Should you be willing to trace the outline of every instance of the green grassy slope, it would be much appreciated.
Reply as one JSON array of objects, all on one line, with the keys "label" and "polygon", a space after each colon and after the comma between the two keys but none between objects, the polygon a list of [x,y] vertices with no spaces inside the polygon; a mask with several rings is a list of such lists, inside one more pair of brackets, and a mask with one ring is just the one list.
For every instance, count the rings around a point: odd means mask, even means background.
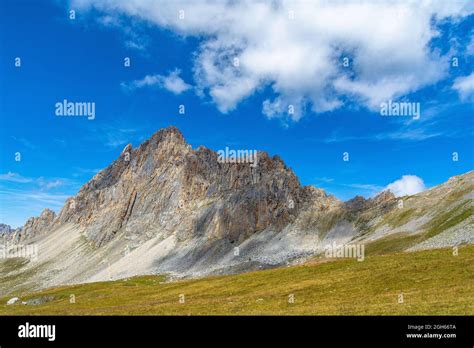
[{"label": "green grassy slope", "polygon": [[[86,284],[55,288],[22,297],[22,300],[51,297],[49,302],[38,305],[5,305],[6,301],[13,296],[0,299],[0,315],[151,315],[338,315],[389,314],[448,315],[465,314],[474,315],[474,245],[459,247],[459,255],[454,257],[452,249],[442,249],[418,252],[368,256],[363,262],[348,259],[321,263],[316,260],[305,265],[234,275],[165,283],[162,276],[147,276],[118,281]],[[75,295],[76,303],[70,304],[71,294]],[[294,303],[289,303],[289,294],[294,294]],[[398,303],[400,293],[403,293],[403,303]],[[185,302],[180,304],[180,297],[183,293]]]}]

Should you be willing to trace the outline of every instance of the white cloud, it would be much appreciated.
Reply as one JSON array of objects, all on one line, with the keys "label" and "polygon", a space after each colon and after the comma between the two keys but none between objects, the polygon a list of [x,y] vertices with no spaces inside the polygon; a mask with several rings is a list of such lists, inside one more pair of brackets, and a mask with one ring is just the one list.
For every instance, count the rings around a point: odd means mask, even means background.
[{"label": "white cloud", "polygon": [[59,193],[50,193],[42,191],[32,191],[0,189],[0,201],[4,202],[9,201],[13,201],[17,202],[20,201],[24,203],[32,203],[30,204],[40,203],[42,206],[47,205],[56,208],[61,208],[65,200],[71,196]]},{"label": "white cloud", "polygon": [[472,36],[470,41],[466,47],[466,54],[471,56],[474,55],[474,36]]},{"label": "white cloud", "polygon": [[462,100],[466,100],[471,98],[474,97],[474,72],[469,75],[456,78],[452,87],[459,93],[460,97]]},{"label": "white cloud", "polygon": [[[138,0],[132,1],[112,0],[96,2],[91,0],[77,0],[72,3],[78,7],[94,7],[112,16],[128,15],[182,35],[199,37],[200,46],[194,58],[194,77],[198,90],[210,96],[222,112],[232,111],[244,99],[265,87],[271,87],[275,93],[274,99],[263,102],[263,113],[269,117],[289,117],[298,121],[307,105],[315,112],[329,111],[340,107],[347,97],[371,108],[377,108],[382,101],[396,98],[436,82],[446,76],[449,58],[430,48],[429,43],[438,34],[433,24],[446,18],[457,19],[474,12],[474,5],[468,2],[427,0],[421,1],[284,1],[166,1]],[[350,59],[351,66],[347,68],[342,65],[344,55]],[[295,113],[289,116],[287,112],[289,103],[294,106]],[[157,77],[149,76],[145,84],[154,82]],[[177,83],[175,90],[183,90]]]},{"label": "white cloud", "polygon": [[109,127],[105,127],[100,130],[102,137],[98,138],[101,139],[107,147],[115,148],[120,147],[131,142],[138,130],[135,128],[121,128]]},{"label": "white cloud", "polygon": [[58,179],[48,180],[42,177],[41,177],[36,180],[41,188],[44,189],[48,190],[62,186],[65,184],[64,180]]},{"label": "white cloud", "polygon": [[390,190],[396,197],[399,197],[409,195],[413,195],[423,191],[426,189],[425,185],[423,180],[417,176],[413,175],[403,175],[402,178],[395,181],[387,186],[386,189]]},{"label": "white cloud", "polygon": [[5,181],[19,183],[29,183],[33,181],[33,179],[21,176],[21,175],[17,173],[7,172],[9,173],[1,174],[0,175],[0,181]]},{"label": "white cloud", "polygon": [[357,183],[353,184],[343,185],[345,186],[357,189],[358,191],[362,193],[363,196],[373,197],[375,196],[382,191],[383,188],[381,186],[373,184],[358,184]]},{"label": "white cloud", "polygon": [[181,70],[175,69],[166,76],[162,75],[146,75],[143,79],[139,80],[132,81],[131,83],[122,83],[122,86],[129,89],[134,89],[146,87],[155,86],[165,89],[177,95],[189,90],[192,86],[184,82],[184,81],[179,75]]},{"label": "white cloud", "polygon": [[4,174],[0,174],[0,182],[7,182],[19,184],[32,184],[30,185],[20,185],[23,187],[36,187],[42,190],[48,190],[57,188],[61,186],[68,185],[75,185],[75,182],[69,180],[64,178],[48,178],[40,177],[36,178],[28,177],[23,176],[17,173],[8,172]]},{"label": "white cloud", "polygon": [[160,76],[158,77],[161,82],[162,86],[169,91],[175,94],[180,94],[186,91],[192,87],[189,84],[185,83],[183,79],[179,76],[180,72],[179,70],[175,70],[172,72],[167,76]]},{"label": "white cloud", "polygon": [[97,173],[102,170],[98,168],[91,168],[93,169],[88,168],[76,167],[75,166],[74,171],[72,174],[73,177],[79,177],[84,175],[89,176],[93,176],[97,174]]},{"label": "white cloud", "polygon": [[337,143],[361,141],[371,142],[388,141],[396,141],[400,140],[407,141],[422,141],[442,136],[446,137],[455,135],[455,132],[447,132],[449,131],[442,132],[428,129],[416,128],[403,127],[398,130],[379,133],[368,135],[351,135],[347,136],[343,135],[338,131],[333,131],[329,136],[321,140],[325,143]]},{"label": "white cloud", "polygon": [[8,189],[0,188],[0,217],[0,221],[8,224],[13,227],[20,227],[26,222],[29,217],[34,216],[39,216],[42,211],[47,207],[57,212],[60,210],[64,203],[71,195],[66,195],[62,193],[53,193],[41,191],[29,190]]},{"label": "white cloud", "polygon": [[321,183],[330,183],[334,182],[334,178],[324,177],[319,177],[315,178],[316,182]]}]

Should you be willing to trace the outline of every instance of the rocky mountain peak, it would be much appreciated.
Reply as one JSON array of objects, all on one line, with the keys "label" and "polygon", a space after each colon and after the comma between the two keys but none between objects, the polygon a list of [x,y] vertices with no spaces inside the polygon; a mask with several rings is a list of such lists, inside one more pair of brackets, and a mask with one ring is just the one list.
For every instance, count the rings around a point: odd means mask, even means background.
[{"label": "rocky mountain peak", "polygon": [[220,161],[217,153],[202,146],[194,151],[176,127],[171,126],[156,132],[136,149],[129,144],[123,150],[119,158],[83,186],[77,195],[66,204],[59,215],[58,221],[78,223],[87,229],[88,237],[98,245],[108,242],[118,234],[123,233],[131,238],[146,239],[164,229],[173,231],[184,238],[206,235],[233,240],[241,240],[256,232],[273,226],[277,230],[294,220],[299,210],[306,202],[319,199],[323,194],[302,188],[297,177],[278,156],[271,157],[265,152],[257,152],[257,163],[251,163]]},{"label": "rocky mountain peak", "polygon": [[17,229],[11,231],[12,233],[8,239],[12,242],[17,243],[24,241],[49,232],[53,228],[55,221],[56,217],[56,213],[49,209],[44,209],[41,214],[37,217],[31,217],[26,221],[25,225]]},{"label": "rocky mountain peak", "polygon": [[378,194],[374,197],[367,199],[359,195],[345,202],[345,206],[348,210],[353,211],[358,211],[376,208],[386,209],[395,204],[396,198],[392,192],[388,190],[384,190]]},{"label": "rocky mountain peak", "polygon": [[183,135],[179,129],[177,127],[173,126],[169,126],[167,127],[159,130],[153,134],[150,140],[155,140],[158,142],[162,142],[166,141],[171,142],[175,142],[181,144],[186,143],[186,142]]},{"label": "rocky mountain peak", "polygon": [[364,209],[367,207],[367,200],[362,196],[358,195],[353,198],[345,202],[345,206],[348,210],[352,210],[357,211]]},{"label": "rocky mountain peak", "polygon": [[0,223],[0,235],[11,233],[13,230],[11,226],[3,223]]},{"label": "rocky mountain peak", "polygon": [[50,209],[47,208],[43,210],[39,217],[39,220],[43,220],[49,222],[49,223],[53,221],[56,216],[56,213]]},{"label": "rocky mountain peak", "polygon": [[389,190],[385,190],[381,192],[374,197],[370,199],[372,203],[377,205],[382,204],[388,203],[391,201],[396,199],[396,196]]}]

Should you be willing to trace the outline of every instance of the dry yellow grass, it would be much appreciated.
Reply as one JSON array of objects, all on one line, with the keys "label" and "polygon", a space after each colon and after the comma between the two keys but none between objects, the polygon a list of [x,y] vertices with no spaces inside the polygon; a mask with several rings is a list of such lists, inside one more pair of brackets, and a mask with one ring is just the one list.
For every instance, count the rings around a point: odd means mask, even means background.
[{"label": "dry yellow grass", "polygon": [[[418,252],[368,256],[362,263],[352,259],[320,263],[311,262],[305,265],[233,275],[165,283],[163,276],[147,276],[118,281],[94,283],[54,288],[21,297],[25,300],[51,296],[54,300],[38,305],[6,305],[7,298],[0,299],[0,315],[7,315],[305,315],[474,315],[474,245],[460,247],[458,256],[454,256],[452,248]],[[76,304],[70,303],[70,295],[75,295]],[[403,303],[398,303],[399,295],[403,293]],[[294,303],[290,303],[290,295],[294,295]]]}]

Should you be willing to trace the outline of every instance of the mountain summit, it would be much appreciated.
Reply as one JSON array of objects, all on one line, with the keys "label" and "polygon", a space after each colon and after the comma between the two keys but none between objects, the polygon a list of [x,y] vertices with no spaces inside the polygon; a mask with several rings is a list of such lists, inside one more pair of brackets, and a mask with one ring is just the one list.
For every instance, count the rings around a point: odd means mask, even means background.
[{"label": "mountain summit", "polygon": [[221,163],[216,153],[204,147],[193,150],[176,127],[169,127],[159,131],[137,148],[127,145],[118,158],[83,186],[77,195],[69,200],[59,214],[58,224],[73,223],[85,228],[87,238],[99,247],[120,236],[142,242],[159,235],[164,236],[175,235],[180,239],[206,238],[235,243],[240,243],[252,235],[269,228],[279,231],[295,220],[302,207],[313,201],[312,189],[302,187],[294,173],[276,156],[271,158],[264,152],[258,152],[258,165],[254,166],[249,163]]}]

